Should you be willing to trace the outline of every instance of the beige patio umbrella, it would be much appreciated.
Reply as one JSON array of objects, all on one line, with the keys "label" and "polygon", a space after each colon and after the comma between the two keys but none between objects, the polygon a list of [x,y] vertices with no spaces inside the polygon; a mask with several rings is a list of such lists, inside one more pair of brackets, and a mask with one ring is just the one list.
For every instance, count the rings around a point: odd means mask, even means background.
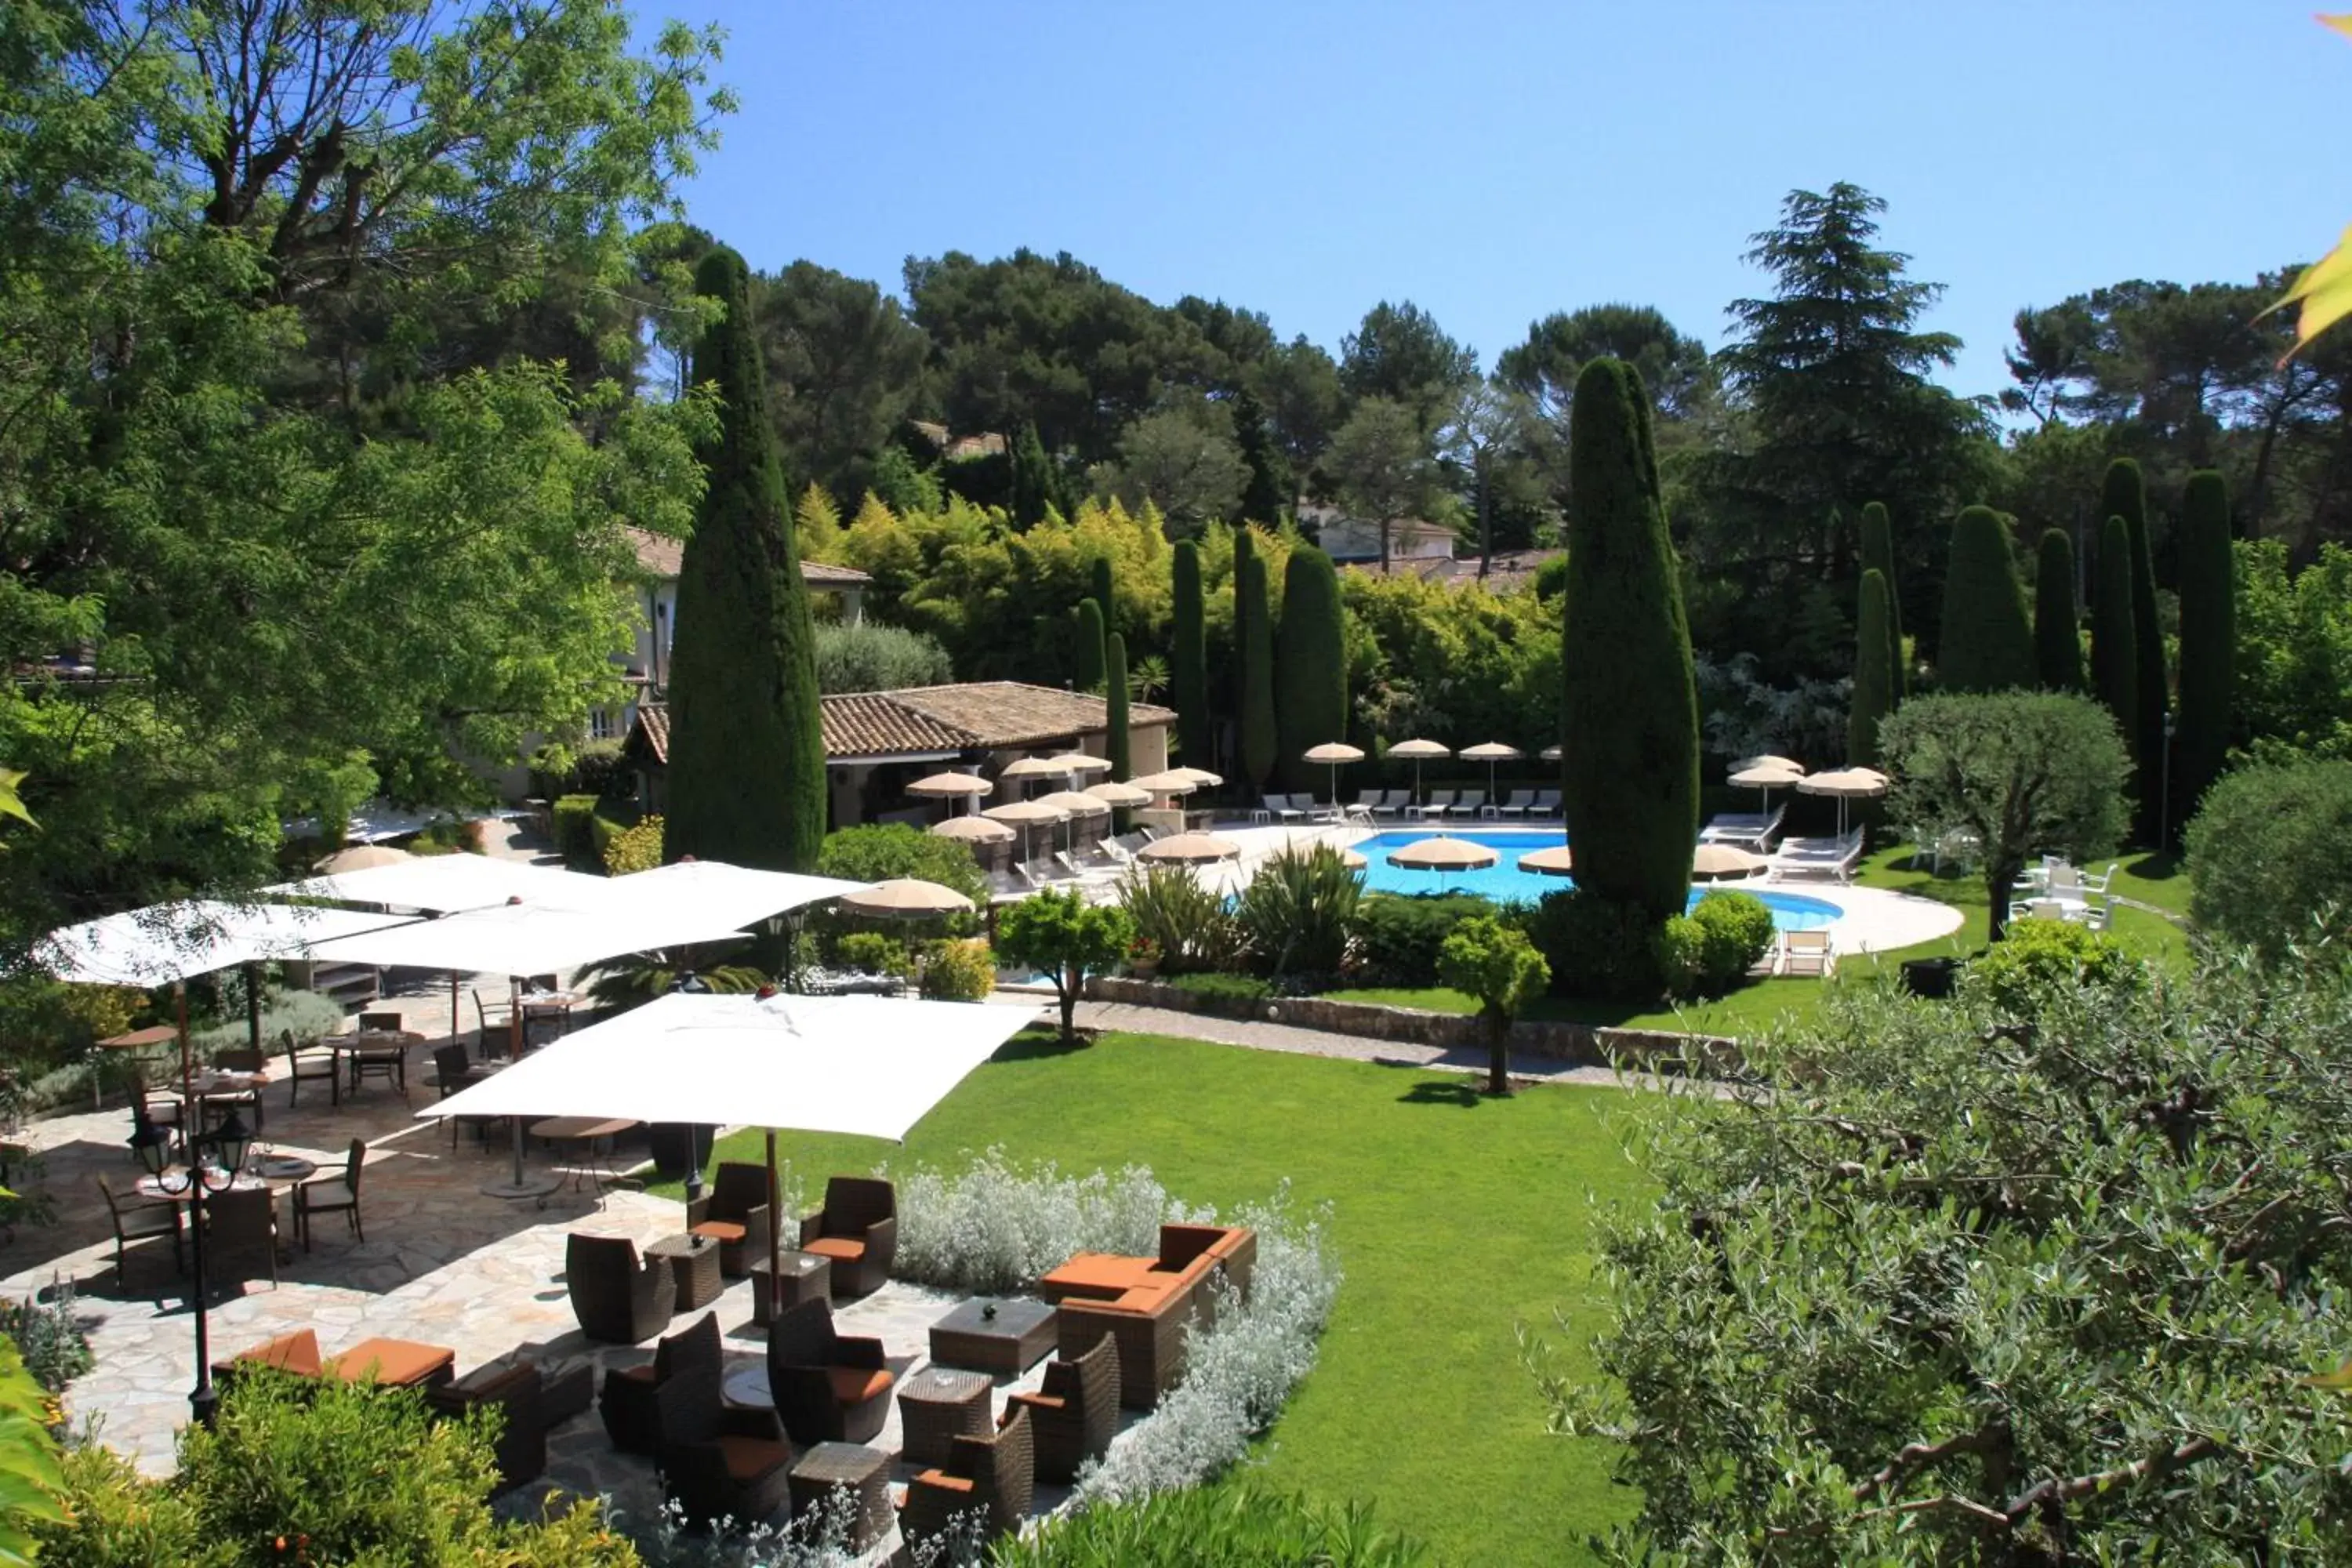
[{"label": "beige patio umbrella", "polygon": [[1369,864],[1367,858],[1354,849],[1341,847],[1337,852],[1343,865],[1351,869],[1365,869]]},{"label": "beige patio umbrella", "polygon": [[1109,816],[1112,810],[1110,804],[1085,792],[1062,790],[1035,797],[1034,804],[1048,805],[1062,810],[1071,821],[1071,848],[1076,849],[1077,836],[1077,819]]},{"label": "beige patio umbrella", "polygon": [[1519,749],[1502,742],[1486,742],[1465,748],[1459,754],[1463,760],[1487,762],[1489,768],[1489,782],[1488,797],[1491,801],[1496,794],[1496,763],[1507,760],[1520,760],[1525,754]]},{"label": "beige patio umbrella", "polygon": [[1057,765],[1049,759],[1032,757],[1023,757],[1004,766],[998,773],[1001,780],[1023,781],[1033,778],[1066,778],[1069,770]]},{"label": "beige patio umbrella", "polygon": [[1518,869],[1551,876],[1565,876],[1572,874],[1573,867],[1572,847],[1563,844],[1530,851],[1521,856],[1517,862]]},{"label": "beige patio umbrella", "polygon": [[1778,759],[1758,759],[1750,765],[1744,766],[1728,774],[1727,783],[1738,787],[1758,787],[1760,793],[1759,814],[1769,814],[1769,796],[1771,788],[1796,786],[1804,777],[1802,770]]},{"label": "beige patio umbrella", "polygon": [[973,844],[991,844],[1009,841],[1017,836],[1013,827],[982,816],[969,815],[948,818],[931,826],[929,830],[933,835]]},{"label": "beige patio umbrella", "polygon": [[1802,773],[1804,770],[1801,763],[1780,755],[1764,753],[1736,760],[1730,766],[1735,773],[1756,768],[1773,768]]},{"label": "beige patio umbrella", "polygon": [[313,868],[320,872],[333,875],[400,863],[415,858],[411,853],[390,846],[372,844],[347,847],[320,859]]},{"label": "beige patio umbrella", "polygon": [[1556,763],[1561,761],[1563,756],[1563,747],[1559,744],[1556,743],[1543,749],[1539,753],[1540,760]]},{"label": "beige patio umbrella", "polygon": [[1426,760],[1444,760],[1452,755],[1450,749],[1436,742],[1423,739],[1409,739],[1388,748],[1386,757],[1412,761],[1414,768],[1414,795],[1421,795],[1421,765]]},{"label": "beige patio umbrella", "polygon": [[1133,784],[1107,781],[1087,787],[1081,793],[1115,807],[1146,805],[1153,798],[1150,791]]},{"label": "beige patio umbrella", "polygon": [[1465,839],[1441,836],[1415,840],[1399,847],[1388,857],[1391,864],[1405,868],[1444,871],[1475,869],[1494,866],[1500,857],[1493,847]]},{"label": "beige patio umbrella", "polygon": [[1365,754],[1361,749],[1342,742],[1325,742],[1307,749],[1302,755],[1304,760],[1311,763],[1327,764],[1331,768],[1331,798],[1334,808],[1339,805],[1338,768],[1341,765],[1361,761]]},{"label": "beige patio umbrella", "polygon": [[1155,795],[1180,795],[1189,794],[1203,786],[1193,775],[1192,770],[1179,768],[1149,774],[1129,781],[1133,785]]},{"label": "beige patio umbrella", "polygon": [[1018,827],[1022,833],[1024,859],[1029,858],[1028,829],[1038,825],[1055,825],[1066,820],[1068,814],[1060,808],[1037,801],[1019,800],[986,809],[982,815],[985,818]]},{"label": "beige patio umbrella", "polygon": [[1839,801],[1839,835],[1843,837],[1846,830],[1846,804],[1850,799],[1883,797],[1890,784],[1886,775],[1875,770],[1863,767],[1851,767],[1809,774],[1794,786],[1801,793],[1833,797]]},{"label": "beige patio umbrella", "polygon": [[923,798],[964,799],[967,811],[973,809],[971,803],[993,793],[993,783],[975,774],[958,772],[947,772],[926,776],[907,785],[906,794]]},{"label": "beige patio umbrella", "polygon": [[1217,787],[1224,783],[1223,775],[1201,768],[1189,766],[1180,766],[1168,772],[1186,777],[1197,787]]},{"label": "beige patio umbrella", "polygon": [[970,898],[942,884],[918,879],[893,879],[839,898],[841,907],[869,915],[908,917],[971,910],[974,907]]},{"label": "beige patio umbrella", "polygon": [[1185,864],[1203,864],[1234,858],[1241,854],[1240,845],[1208,833],[1192,832],[1174,835],[1153,842],[1137,852],[1139,858],[1155,861]]},{"label": "beige patio umbrella", "polygon": [[1711,881],[1743,879],[1754,876],[1770,864],[1766,858],[1727,844],[1702,844],[1694,852],[1692,875],[1695,881]]},{"label": "beige patio umbrella", "polygon": [[1113,765],[1109,760],[1076,751],[1055,755],[1046,760],[1066,774],[1108,773]]}]

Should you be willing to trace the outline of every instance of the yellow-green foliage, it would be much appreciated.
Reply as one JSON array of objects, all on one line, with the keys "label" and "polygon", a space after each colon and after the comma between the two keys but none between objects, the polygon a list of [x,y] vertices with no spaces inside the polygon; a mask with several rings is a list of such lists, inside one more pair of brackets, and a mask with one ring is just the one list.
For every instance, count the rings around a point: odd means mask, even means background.
[{"label": "yellow-green foliage", "polygon": [[604,851],[604,867],[608,875],[616,877],[656,868],[662,863],[664,822],[660,816],[654,816],[614,834],[607,843]]},{"label": "yellow-green foliage", "polygon": [[1341,575],[1342,600],[1347,609],[1350,689],[1396,717],[1381,727],[1383,739],[1399,740],[1425,731],[1462,745],[1499,739],[1532,753],[1558,740],[1561,636],[1559,618],[1530,591],[1496,595],[1473,584],[1452,586],[1405,574],[1385,577],[1352,572]]},{"label": "yellow-green foliage", "polygon": [[994,987],[994,963],[992,951],[985,940],[948,940],[927,953],[919,984],[921,994],[928,999],[971,1002],[985,1001]]}]

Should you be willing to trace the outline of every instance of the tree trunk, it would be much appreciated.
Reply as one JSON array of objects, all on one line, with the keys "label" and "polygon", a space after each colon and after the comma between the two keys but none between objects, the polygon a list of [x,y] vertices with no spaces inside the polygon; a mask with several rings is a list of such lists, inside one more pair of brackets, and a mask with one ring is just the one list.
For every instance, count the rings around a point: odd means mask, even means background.
[{"label": "tree trunk", "polygon": [[1487,1016],[1490,1054],[1489,1075],[1487,1091],[1490,1096],[1507,1097],[1512,1093],[1508,1078],[1508,1046],[1510,1021],[1505,1015],[1490,1010]]},{"label": "tree trunk", "polygon": [[1082,984],[1082,977],[1076,965],[1066,967],[1058,989],[1061,1026],[1061,1042],[1066,1047],[1076,1046],[1075,1010]]},{"label": "tree trunk", "polygon": [[1986,879],[1990,903],[1989,915],[1989,940],[1997,942],[2004,938],[2009,908],[2016,884],[2022,871],[2021,864],[2011,862],[1997,865],[1988,862]]},{"label": "tree trunk", "polygon": [[1492,552],[1491,525],[1491,477],[1482,468],[1478,477],[1479,527],[1480,532],[1480,558],[1479,577],[1483,581],[1489,574]]},{"label": "tree trunk", "polygon": [[1384,514],[1380,521],[1381,557],[1381,569],[1383,578],[1391,574],[1391,520]]}]

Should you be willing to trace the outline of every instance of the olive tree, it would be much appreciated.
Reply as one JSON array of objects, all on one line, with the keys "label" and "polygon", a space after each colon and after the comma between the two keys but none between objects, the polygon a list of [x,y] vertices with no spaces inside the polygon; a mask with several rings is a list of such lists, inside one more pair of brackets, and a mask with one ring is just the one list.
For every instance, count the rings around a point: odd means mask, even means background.
[{"label": "olive tree", "polygon": [[1443,939],[1438,956],[1438,973],[1444,984],[1478,998],[1488,1034],[1490,1058],[1487,1092],[1496,1096],[1508,1096],[1508,1040],[1510,1029],[1525,1002],[1542,992],[1550,979],[1549,965],[1521,929],[1502,920],[1484,915],[1463,920]]},{"label": "olive tree", "polygon": [[1882,986],[1840,987],[1817,1024],[1743,1047],[1753,1079],[1723,1094],[1646,1099],[1634,1150],[1659,1184],[1650,1206],[1605,1215],[1599,1244],[1612,1300],[1591,1350],[1600,1373],[1556,1374],[1540,1345],[1530,1353],[1560,1430],[1618,1439],[1618,1477],[1639,1510],[1602,1549],[1613,1563],[1815,1565],[1897,1562],[1993,1564],[2352,1561],[2343,1521],[2352,1503],[2352,1404],[2331,1375],[2352,1349],[2338,1306],[2352,1264],[2344,1171],[2352,1168],[2352,967],[2342,948],[2275,977],[2228,959],[2162,984],[2135,963],[2088,986],[2065,969],[2013,994],[1969,986],[1958,1000],[1927,1004]]},{"label": "olive tree", "polygon": [[1126,955],[1137,931],[1132,917],[1116,905],[1089,905],[1076,889],[1046,890],[1007,906],[998,918],[995,945],[999,954],[1013,963],[1034,965],[1050,975],[1059,1003],[1061,1037],[1065,1045],[1076,1044],[1075,1010],[1088,975],[1108,969]]},{"label": "olive tree", "polygon": [[2121,787],[2130,764],[2112,715],[2096,702],[2075,694],[2007,692],[1918,698],[1885,720],[1880,730],[1880,754],[1892,776],[1890,818],[1937,834],[1970,834],[1981,847],[1993,941],[2002,934],[2011,897],[2031,855],[2053,852],[2082,858],[2111,851],[2126,821]]}]

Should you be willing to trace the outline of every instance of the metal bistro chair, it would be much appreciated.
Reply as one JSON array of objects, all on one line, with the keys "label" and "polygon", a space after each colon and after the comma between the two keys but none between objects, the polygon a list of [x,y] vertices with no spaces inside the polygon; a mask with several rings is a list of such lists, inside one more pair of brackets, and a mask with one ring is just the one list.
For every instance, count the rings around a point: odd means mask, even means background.
[{"label": "metal bistro chair", "polygon": [[232,1267],[258,1252],[275,1288],[278,1285],[278,1260],[279,1237],[276,1222],[275,1194],[266,1187],[231,1190],[208,1196],[204,1205],[208,1273],[218,1268],[215,1279],[223,1282],[232,1279],[241,1283],[250,1270]]},{"label": "metal bistro chair", "polygon": [[299,1047],[292,1031],[289,1030],[281,1033],[280,1048],[286,1059],[289,1092],[289,1110],[299,1104],[299,1084],[304,1081],[325,1081],[329,1087],[331,1106],[340,1106],[341,1070],[333,1052]]},{"label": "metal bistro chair", "polygon": [[514,1015],[511,1002],[502,1000],[486,1003],[479,989],[475,987],[470,993],[477,1015],[478,1029],[477,1047],[478,1054],[485,1058],[502,1058],[509,1055]]},{"label": "metal bistro chair", "polygon": [[[405,1081],[406,1047],[404,1039],[375,1046],[354,1044],[350,1047],[350,1089],[355,1093],[368,1078],[379,1078],[400,1089],[404,1099],[408,1090]],[[404,1036],[405,1031],[404,1016],[394,1012],[362,1012],[358,1017],[358,1032],[362,1036],[373,1033]]]},{"label": "metal bistro chair", "polygon": [[161,1237],[170,1238],[175,1274],[184,1268],[180,1207],[173,1203],[140,1200],[126,1203],[120,1199],[110,1184],[102,1174],[96,1177],[110,1213],[115,1237],[117,1279],[121,1280],[128,1242]]},{"label": "metal bistro chair", "polygon": [[[207,1123],[215,1117],[225,1117],[232,1108],[249,1110],[256,1132],[264,1129],[265,1118],[260,1087],[257,1083],[251,1089],[205,1094],[202,1100],[203,1118]],[[267,1054],[259,1049],[238,1048],[220,1051],[216,1055],[215,1064],[220,1070],[258,1074],[266,1071]]]},{"label": "metal bistro chair", "polygon": [[347,1159],[341,1167],[324,1166],[319,1174],[303,1182],[294,1189],[295,1225],[306,1253],[312,1249],[311,1218],[314,1215],[345,1211],[351,1229],[361,1243],[365,1241],[360,1209],[361,1176],[367,1145],[361,1138],[351,1140]]},{"label": "metal bistro chair", "polygon": [[[474,1083],[473,1062],[461,1040],[434,1048],[437,1098],[444,1100]],[[488,1117],[446,1117],[449,1124],[450,1146],[455,1150],[460,1123],[471,1124],[479,1142],[490,1125],[499,1119]]]}]

